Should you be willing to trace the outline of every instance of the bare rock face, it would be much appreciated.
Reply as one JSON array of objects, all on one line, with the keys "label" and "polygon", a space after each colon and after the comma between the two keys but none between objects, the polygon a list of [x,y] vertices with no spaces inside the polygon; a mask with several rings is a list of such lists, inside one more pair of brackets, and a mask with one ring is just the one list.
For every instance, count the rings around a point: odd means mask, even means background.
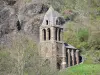
[{"label": "bare rock face", "polygon": [[48,6],[44,4],[44,1],[43,3],[40,1],[34,0],[37,2],[32,1],[28,3],[24,2],[26,0],[0,0],[0,44],[2,41],[5,42],[7,41],[7,37],[6,35],[12,34],[16,32],[16,33],[20,33],[27,34],[33,38],[34,40],[38,41],[39,39],[39,27],[41,24],[43,19],[44,13],[48,10]]},{"label": "bare rock face", "polygon": [[16,21],[17,19],[16,14],[14,8],[11,7],[5,4],[7,3],[3,1],[0,1],[0,37],[2,37],[2,36],[11,32],[15,29]]},{"label": "bare rock face", "polygon": [[48,9],[47,6],[46,6],[43,4],[29,4],[25,7],[27,8],[24,8],[20,9],[19,13],[20,12],[18,15],[18,18],[22,26],[21,29],[26,33],[34,35],[34,36],[36,39],[37,41],[39,37],[39,26],[41,25],[43,18],[44,14],[47,10]]}]

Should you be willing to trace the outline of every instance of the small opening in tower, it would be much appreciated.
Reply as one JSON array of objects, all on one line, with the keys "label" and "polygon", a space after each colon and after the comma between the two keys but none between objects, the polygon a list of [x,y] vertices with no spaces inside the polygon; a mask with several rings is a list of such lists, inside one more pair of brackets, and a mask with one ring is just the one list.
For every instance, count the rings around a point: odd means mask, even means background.
[{"label": "small opening in tower", "polygon": [[46,25],[48,25],[48,20],[46,20]]}]

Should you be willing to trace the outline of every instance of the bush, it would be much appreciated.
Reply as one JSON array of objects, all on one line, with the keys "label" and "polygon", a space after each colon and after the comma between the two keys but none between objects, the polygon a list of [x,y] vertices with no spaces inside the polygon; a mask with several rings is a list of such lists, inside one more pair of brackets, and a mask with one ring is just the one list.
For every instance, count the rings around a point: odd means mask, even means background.
[{"label": "bush", "polygon": [[88,44],[89,42],[89,47],[92,48],[94,48],[94,50],[100,50],[100,38],[99,40],[100,36],[100,32],[96,32],[98,33],[92,33],[92,34],[89,39]]},{"label": "bush", "polygon": [[79,29],[77,35],[77,36],[80,41],[81,42],[88,41],[89,33],[87,29]]}]

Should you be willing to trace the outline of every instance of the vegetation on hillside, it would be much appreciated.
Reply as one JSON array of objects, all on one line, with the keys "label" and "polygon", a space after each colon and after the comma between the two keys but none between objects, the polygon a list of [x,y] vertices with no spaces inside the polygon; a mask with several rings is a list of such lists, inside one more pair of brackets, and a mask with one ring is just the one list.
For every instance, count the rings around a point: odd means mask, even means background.
[{"label": "vegetation on hillside", "polygon": [[[63,15],[66,21],[64,32],[64,41],[74,46],[80,50],[81,54],[82,55],[83,55],[86,60],[84,63],[97,63],[96,65],[92,64],[85,64],[78,66],[73,67],[68,70],[66,71],[68,72],[64,72],[65,74],[66,75],[66,73],[72,75],[74,74],[75,75],[75,70],[78,75],[89,75],[88,73],[95,75],[99,75],[100,73],[98,74],[100,65],[99,66],[100,62],[100,0],[47,0],[47,3],[45,2],[46,0],[38,0],[45,4],[46,3],[47,5],[51,5],[58,11]],[[24,35],[22,35],[19,33],[20,34],[16,34],[14,37],[10,37],[10,43],[7,44],[9,45],[0,45],[0,75],[57,75],[52,70],[48,68],[49,66],[48,64],[44,63],[44,62],[39,55],[38,52],[37,46],[32,39]],[[36,0],[24,0],[26,4],[32,1],[34,2]],[[8,2],[8,6],[10,2],[11,4],[12,5],[12,0],[3,0]],[[6,33],[8,34],[8,32],[6,32],[6,28],[4,26],[5,32]],[[12,27],[10,23],[8,27],[7,28]],[[13,3],[14,5],[15,3],[15,2]],[[2,34],[2,29],[1,32]],[[24,20],[23,22],[25,22]],[[12,22],[12,19],[11,20]],[[93,72],[90,72],[91,71]]]},{"label": "vegetation on hillside", "polygon": [[46,62],[42,59],[41,58],[38,51],[37,47],[38,47],[32,39],[24,35],[20,34],[16,34],[14,37],[10,37],[11,41],[10,39],[10,44],[6,46],[4,45],[0,46],[0,75],[56,75],[56,72],[51,70],[49,67],[49,64],[48,63],[44,63]]},{"label": "vegetation on hillside", "polygon": [[61,71],[60,70],[59,75],[100,75],[100,68],[99,70],[100,64],[79,64],[81,65],[77,65],[67,69],[67,70]]},{"label": "vegetation on hillside", "polygon": [[[82,55],[87,59],[86,62],[87,63],[100,63],[100,0],[61,0],[63,1],[59,0],[52,0],[51,4],[52,4],[54,8],[55,6],[55,9],[59,10],[63,15],[65,17],[66,21],[64,32],[64,40],[65,42],[70,44],[74,46],[80,50]],[[57,4],[57,8],[56,6]]]}]

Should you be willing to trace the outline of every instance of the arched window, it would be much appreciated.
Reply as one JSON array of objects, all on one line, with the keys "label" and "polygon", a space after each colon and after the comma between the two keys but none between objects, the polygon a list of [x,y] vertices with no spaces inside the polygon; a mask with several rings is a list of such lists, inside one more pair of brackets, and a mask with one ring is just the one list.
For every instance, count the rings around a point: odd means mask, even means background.
[{"label": "arched window", "polygon": [[43,36],[42,34],[43,37],[43,40],[46,40],[46,30],[44,29],[43,28],[42,32]]},{"label": "arched window", "polygon": [[48,25],[48,20],[46,20],[46,25]]},{"label": "arched window", "polygon": [[48,31],[48,40],[52,39],[51,38],[51,31],[49,27],[47,31]]},{"label": "arched window", "polygon": [[61,29],[59,29],[59,42],[61,39]]},{"label": "arched window", "polygon": [[57,28],[55,28],[55,40],[57,40]]}]

